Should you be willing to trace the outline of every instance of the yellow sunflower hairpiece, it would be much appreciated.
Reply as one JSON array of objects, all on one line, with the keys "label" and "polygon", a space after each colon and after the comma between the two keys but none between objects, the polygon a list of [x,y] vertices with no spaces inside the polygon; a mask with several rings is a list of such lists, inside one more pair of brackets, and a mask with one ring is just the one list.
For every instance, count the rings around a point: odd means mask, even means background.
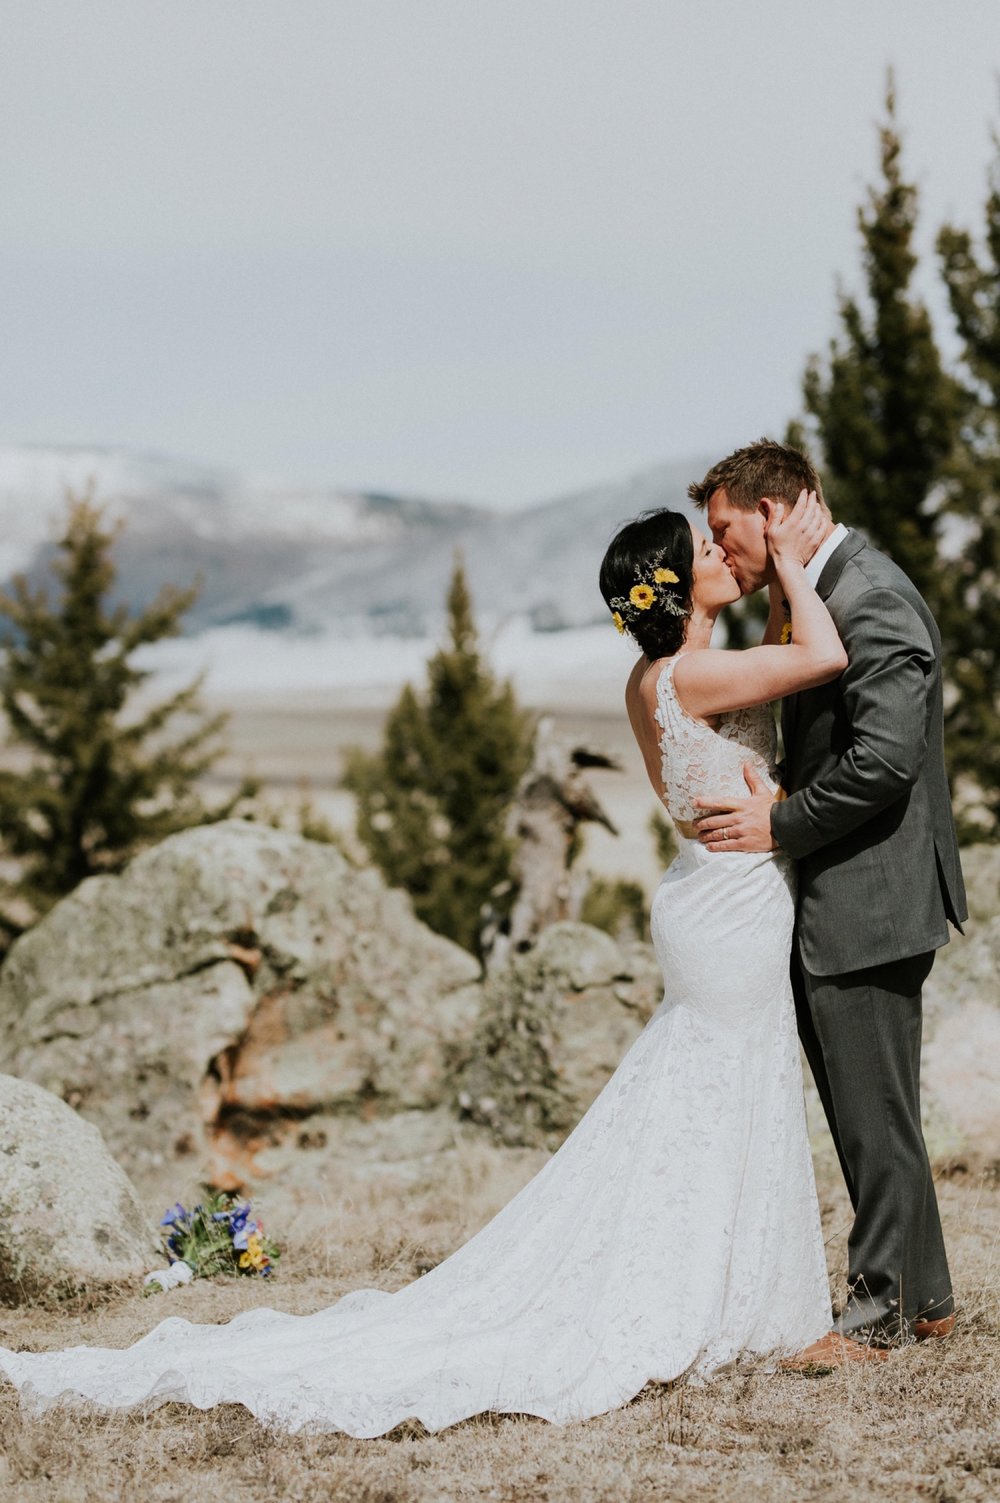
[{"label": "yellow sunflower hairpiece", "polygon": [[615,627],[619,633],[625,633],[630,623],[637,621],[642,613],[650,610],[654,605],[672,615],[685,618],[689,613],[678,597],[669,587],[680,584],[680,578],[676,572],[664,564],[662,551],[652,557],[645,567],[651,569],[652,584],[638,571],[638,581],[631,588],[627,597],[616,597],[609,602]]}]

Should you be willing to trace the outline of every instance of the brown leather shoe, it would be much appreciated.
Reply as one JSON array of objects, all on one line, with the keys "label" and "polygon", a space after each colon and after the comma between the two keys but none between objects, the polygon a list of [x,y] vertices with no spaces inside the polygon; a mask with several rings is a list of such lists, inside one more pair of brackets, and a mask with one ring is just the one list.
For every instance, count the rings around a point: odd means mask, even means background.
[{"label": "brown leather shoe", "polygon": [[830,1332],[793,1357],[782,1359],[779,1364],[781,1368],[816,1376],[828,1373],[851,1362],[880,1361],[887,1359],[888,1350],[852,1340],[834,1331]]},{"label": "brown leather shoe", "polygon": [[955,1326],[955,1314],[935,1320],[919,1320],[914,1322],[913,1331],[916,1341],[945,1338],[951,1335]]}]

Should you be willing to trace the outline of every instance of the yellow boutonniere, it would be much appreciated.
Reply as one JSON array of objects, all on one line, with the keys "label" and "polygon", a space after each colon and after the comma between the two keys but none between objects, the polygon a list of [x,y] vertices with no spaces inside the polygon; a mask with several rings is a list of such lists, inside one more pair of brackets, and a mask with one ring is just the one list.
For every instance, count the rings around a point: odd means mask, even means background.
[{"label": "yellow boutonniere", "polygon": [[654,582],[661,584],[668,584],[679,583],[679,578],[675,572],[669,569],[660,567],[654,571]]},{"label": "yellow boutonniere", "polygon": [[655,598],[655,593],[650,585],[640,583],[631,588],[629,597],[632,604],[641,609],[647,609],[652,605]]}]

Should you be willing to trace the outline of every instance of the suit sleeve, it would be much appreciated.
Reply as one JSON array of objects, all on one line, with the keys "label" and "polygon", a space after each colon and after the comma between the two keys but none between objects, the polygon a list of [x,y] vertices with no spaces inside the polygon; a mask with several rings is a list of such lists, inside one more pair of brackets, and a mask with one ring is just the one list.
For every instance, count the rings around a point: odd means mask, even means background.
[{"label": "suit sleeve", "polygon": [[838,625],[850,661],[839,683],[853,743],[831,772],[772,807],[771,830],[780,847],[797,859],[845,836],[905,794],[918,778],[926,754],[930,683],[936,660],[934,647],[923,621],[902,597],[890,590],[876,589],[861,594]]}]

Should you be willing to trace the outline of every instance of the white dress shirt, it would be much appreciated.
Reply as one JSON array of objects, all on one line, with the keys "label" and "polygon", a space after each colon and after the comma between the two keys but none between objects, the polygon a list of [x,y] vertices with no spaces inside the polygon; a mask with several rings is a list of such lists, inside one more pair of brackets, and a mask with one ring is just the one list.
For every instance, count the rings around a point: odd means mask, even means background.
[{"label": "white dress shirt", "polygon": [[816,588],[821,574],[826,562],[839,545],[848,535],[848,529],[842,524],[836,524],[832,532],[819,547],[804,569],[805,576],[811,587]]}]

